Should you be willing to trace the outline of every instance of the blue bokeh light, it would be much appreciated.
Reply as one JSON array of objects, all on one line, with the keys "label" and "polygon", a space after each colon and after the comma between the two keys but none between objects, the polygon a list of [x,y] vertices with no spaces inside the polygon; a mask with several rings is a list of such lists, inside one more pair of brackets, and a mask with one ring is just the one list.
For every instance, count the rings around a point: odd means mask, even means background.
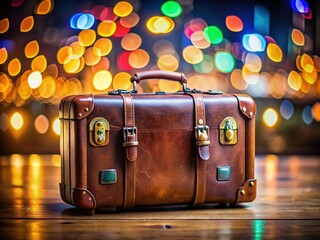
[{"label": "blue bokeh light", "polygon": [[88,29],[92,27],[95,21],[95,19],[93,15],[92,14],[84,13],[77,13],[71,17],[70,23],[70,27],[74,29],[78,29],[82,30],[84,29]]},{"label": "blue bokeh light", "polygon": [[254,52],[260,52],[265,51],[266,47],[266,41],[262,35],[256,33],[254,34],[245,34],[242,39],[242,43],[244,47],[247,51]]},{"label": "blue bokeh light", "polygon": [[293,10],[299,13],[300,13],[304,14],[309,12],[310,10],[308,3],[304,0],[291,0],[291,6]]},{"label": "blue bokeh light", "polygon": [[281,103],[280,108],[280,113],[283,118],[287,120],[291,118],[293,116],[294,112],[294,107],[291,101],[287,100],[285,100]]},{"label": "blue bokeh light", "polygon": [[311,106],[307,105],[308,106],[305,106],[302,112],[302,120],[303,120],[305,124],[310,125],[312,122],[313,121],[312,110]]}]

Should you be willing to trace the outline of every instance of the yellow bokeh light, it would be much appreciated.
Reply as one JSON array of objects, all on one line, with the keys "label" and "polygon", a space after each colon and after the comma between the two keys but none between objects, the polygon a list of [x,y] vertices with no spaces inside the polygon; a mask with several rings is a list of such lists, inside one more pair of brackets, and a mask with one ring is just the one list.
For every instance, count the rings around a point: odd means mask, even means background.
[{"label": "yellow bokeh light", "polygon": [[200,63],[203,59],[203,55],[202,51],[198,48],[194,46],[188,46],[184,48],[182,54],[185,61],[191,64],[195,64]]},{"label": "yellow bokeh light", "polygon": [[19,86],[17,86],[17,91],[20,97],[24,100],[25,100],[29,99],[32,93],[32,89],[31,89],[27,80],[24,80],[23,82],[22,80]]},{"label": "yellow bokeh light", "polygon": [[240,69],[234,69],[231,73],[230,77],[231,85],[235,88],[239,90],[243,90],[247,89],[248,85],[246,81],[243,79],[242,72]]},{"label": "yellow bokeh light", "polygon": [[179,62],[177,58],[176,57],[172,55],[166,54],[167,55],[162,55],[158,60],[157,64],[159,69],[162,70],[175,71],[177,70],[179,66]]},{"label": "yellow bokeh light", "polygon": [[122,48],[128,51],[132,51],[138,49],[140,46],[142,42],[142,41],[141,37],[137,34],[133,33],[128,33],[122,38],[121,43]]},{"label": "yellow bokeh light", "polygon": [[8,57],[8,55],[7,51],[5,47],[2,47],[0,50],[0,64],[1,64],[5,63]]},{"label": "yellow bokeh light", "polygon": [[0,21],[0,34],[4,33],[9,29],[9,25],[10,25],[9,23],[9,19],[7,18],[3,19]]},{"label": "yellow bokeh light", "polygon": [[39,52],[39,45],[37,41],[36,40],[32,40],[34,41],[31,41],[26,45],[24,50],[25,54],[26,57],[28,58],[32,58],[36,56]]},{"label": "yellow bokeh light", "polygon": [[104,37],[108,37],[112,36],[115,33],[116,29],[116,23],[110,20],[106,20],[99,23],[97,30],[97,32],[100,36]]},{"label": "yellow bokeh light", "polygon": [[45,56],[43,55],[39,55],[41,56],[38,56],[34,59],[33,60],[31,64],[31,67],[32,71],[39,71],[41,73],[46,69],[47,65],[47,61]]},{"label": "yellow bokeh light", "polygon": [[113,87],[116,89],[120,89],[125,90],[129,89],[131,85],[132,85],[130,80],[131,76],[129,73],[125,72],[119,72],[114,76],[113,83]]},{"label": "yellow bokeh light", "polygon": [[40,72],[39,71],[35,71],[31,73],[30,74],[28,77],[28,82],[29,86],[31,89],[35,89],[39,87],[41,85],[42,81],[42,76]]},{"label": "yellow bokeh light", "polygon": [[23,32],[28,32],[33,28],[34,24],[34,20],[33,16],[27,16],[29,17],[25,17],[22,21],[20,25],[20,31]]},{"label": "yellow bokeh light", "polygon": [[153,33],[157,34],[161,34],[168,33],[173,30],[174,26],[174,23],[172,19],[164,16],[154,16],[149,19],[146,24],[148,30]]},{"label": "yellow bokeh light", "polygon": [[304,80],[310,84],[314,84],[316,82],[318,75],[318,74],[315,68],[314,68],[312,72],[310,73],[309,73],[305,71],[304,71],[301,73]]},{"label": "yellow bokeh light", "polygon": [[52,127],[55,134],[60,135],[60,122],[59,118],[56,118],[53,122],[53,123]]},{"label": "yellow bokeh light", "polygon": [[131,66],[135,68],[142,68],[146,66],[149,62],[150,58],[148,53],[145,50],[141,49],[137,49],[133,51],[132,51],[129,56],[128,61]]},{"label": "yellow bokeh light", "polygon": [[95,65],[100,61],[101,57],[101,53],[99,48],[95,48],[91,47],[87,49],[84,55],[85,64],[89,66],[91,66]]},{"label": "yellow bokeh light", "polygon": [[0,93],[5,93],[9,88],[11,83],[11,79],[4,73],[0,73]]},{"label": "yellow bokeh light", "polygon": [[61,64],[66,64],[71,61],[72,49],[70,46],[65,46],[61,48],[60,48],[57,53],[57,61]]},{"label": "yellow bokeh light", "polygon": [[159,80],[158,85],[160,90],[166,92],[176,92],[180,90],[181,86],[182,85],[178,82],[166,80]]},{"label": "yellow bokeh light", "polygon": [[70,78],[72,79],[68,79],[65,83],[66,87],[66,95],[73,95],[78,94],[82,92],[82,86],[80,81],[78,80],[80,79],[74,78]]},{"label": "yellow bokeh light", "polygon": [[80,42],[76,41],[72,43],[71,42],[70,46],[72,50],[72,54],[70,55],[69,55],[71,59],[77,59],[83,56],[84,52],[85,52],[85,48]]},{"label": "yellow bokeh light", "polygon": [[131,4],[129,2],[125,1],[121,1],[117,3],[114,8],[113,11],[117,16],[121,17],[125,17],[127,16],[132,12],[133,8]]},{"label": "yellow bokeh light", "polygon": [[251,85],[255,85],[258,81],[260,77],[260,76],[259,72],[254,72],[250,71],[250,69],[248,68],[246,64],[244,64],[242,70],[242,76],[245,81],[249,84]]},{"label": "yellow bokeh light", "polygon": [[37,132],[41,134],[45,134],[48,131],[49,127],[49,122],[46,116],[45,116],[41,114],[42,115],[40,115],[36,118],[34,122],[34,126]]},{"label": "yellow bokeh light", "polygon": [[278,121],[278,115],[276,111],[272,108],[269,108],[265,110],[262,117],[263,121],[264,124],[269,127],[274,127]]},{"label": "yellow bokeh light", "polygon": [[54,6],[54,4],[53,0],[43,0],[37,4],[35,8],[35,13],[41,15],[45,15],[51,12]]},{"label": "yellow bokeh light", "polygon": [[95,89],[100,90],[105,90],[111,85],[112,81],[112,76],[110,72],[106,70],[101,70],[94,74],[93,81],[93,85]]},{"label": "yellow bokeh light", "polygon": [[289,73],[288,78],[288,84],[290,87],[291,88],[296,91],[300,90],[302,84],[302,80],[300,74],[293,70]]},{"label": "yellow bokeh light", "polygon": [[99,39],[95,42],[93,47],[94,49],[94,52],[98,51],[96,50],[95,49],[96,49],[100,50],[97,52],[100,52],[100,56],[105,56],[109,54],[112,49],[112,41],[109,39],[105,38],[101,38]]},{"label": "yellow bokeh light", "polygon": [[67,73],[73,73],[77,72],[80,66],[80,59],[73,59],[63,65],[64,69]]},{"label": "yellow bokeh light", "polygon": [[18,130],[22,128],[24,121],[22,116],[19,112],[15,112],[12,116],[10,122],[12,126],[15,130]]},{"label": "yellow bokeh light", "polygon": [[84,46],[90,46],[95,42],[96,38],[96,34],[94,30],[90,29],[85,29],[87,30],[83,30],[79,33],[78,37],[80,45],[81,43]]},{"label": "yellow bokeh light", "polygon": [[294,44],[298,46],[304,46],[305,42],[305,38],[303,33],[299,30],[297,29],[293,29],[291,33],[291,38]]},{"label": "yellow bokeh light", "polygon": [[21,64],[18,58],[15,58],[9,62],[8,67],[8,72],[11,76],[15,76],[18,75],[21,70]]},{"label": "yellow bokeh light", "polygon": [[309,55],[304,53],[301,57],[300,62],[301,66],[303,69],[305,71],[309,73],[313,73],[312,72],[314,69],[314,64],[313,60]]},{"label": "yellow bokeh light", "polygon": [[267,47],[267,54],[270,59],[275,62],[281,62],[282,60],[283,55],[282,52],[281,48],[276,44],[274,43],[269,43]]},{"label": "yellow bokeh light", "polygon": [[55,92],[56,86],[54,79],[50,76],[45,76],[47,77],[44,77],[42,82],[39,88],[39,93],[42,98],[47,99],[53,96]]}]

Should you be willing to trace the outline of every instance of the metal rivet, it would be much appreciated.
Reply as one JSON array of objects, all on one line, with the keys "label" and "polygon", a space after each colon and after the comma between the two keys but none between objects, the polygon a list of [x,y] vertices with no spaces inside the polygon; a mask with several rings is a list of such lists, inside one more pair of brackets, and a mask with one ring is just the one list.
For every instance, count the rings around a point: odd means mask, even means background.
[{"label": "metal rivet", "polygon": [[89,197],[89,201],[93,200],[91,199],[93,198]]},{"label": "metal rivet", "polygon": [[79,113],[78,116],[81,117],[82,117],[82,113]]},{"label": "metal rivet", "polygon": [[251,187],[252,187],[256,184],[254,182],[250,182],[249,185]]},{"label": "metal rivet", "polygon": [[253,112],[251,112],[249,114],[251,118],[253,116]]},{"label": "metal rivet", "polygon": [[90,109],[86,107],[84,110],[86,112],[90,111],[88,110]]},{"label": "metal rivet", "polygon": [[84,191],[81,193],[84,195],[87,193]]},{"label": "metal rivet", "polygon": [[240,193],[241,195],[245,195],[245,190],[241,190]]},{"label": "metal rivet", "polygon": [[243,107],[242,110],[244,112],[248,111],[247,110],[246,107]]},{"label": "metal rivet", "polygon": [[199,119],[198,123],[202,125],[204,123],[203,119]]}]

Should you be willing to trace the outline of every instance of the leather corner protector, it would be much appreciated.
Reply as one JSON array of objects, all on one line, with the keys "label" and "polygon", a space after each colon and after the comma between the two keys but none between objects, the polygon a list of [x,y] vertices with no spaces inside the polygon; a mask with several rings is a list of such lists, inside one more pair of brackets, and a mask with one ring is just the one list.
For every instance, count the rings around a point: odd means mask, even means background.
[{"label": "leather corner protector", "polygon": [[92,94],[88,95],[79,95],[76,97],[75,98],[72,103],[72,108],[70,111],[70,119],[73,119],[80,120],[87,117],[93,110],[94,108],[94,102],[93,100],[94,98]]},{"label": "leather corner protector", "polygon": [[255,102],[252,97],[249,96],[245,94],[233,94],[237,99],[238,100],[240,112],[250,119],[252,119],[255,117],[256,113],[256,106]]},{"label": "leather corner protector", "polygon": [[73,191],[73,202],[75,206],[80,208],[81,209],[89,210],[97,208],[96,207],[96,202],[94,197],[93,194],[86,189],[80,188],[75,188]]},{"label": "leather corner protector", "polygon": [[251,202],[255,200],[256,196],[257,183],[256,179],[249,179],[238,189],[237,194],[237,198],[236,203],[247,202]]},{"label": "leather corner protector", "polygon": [[77,119],[82,119],[86,117],[93,111],[94,107],[94,98],[92,94],[91,94],[86,97],[79,98],[79,103],[76,115]]}]

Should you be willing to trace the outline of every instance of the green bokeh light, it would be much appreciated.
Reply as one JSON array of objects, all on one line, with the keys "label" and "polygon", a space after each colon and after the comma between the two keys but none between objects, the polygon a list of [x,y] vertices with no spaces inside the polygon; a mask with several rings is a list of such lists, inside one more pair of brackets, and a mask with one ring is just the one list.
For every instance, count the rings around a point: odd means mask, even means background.
[{"label": "green bokeh light", "polygon": [[204,36],[206,40],[213,44],[218,44],[222,42],[223,40],[223,35],[221,31],[218,27],[214,26],[208,26],[202,31],[204,32]]},{"label": "green bokeh light", "polygon": [[214,63],[217,69],[222,72],[227,73],[231,72],[234,68],[235,66],[235,62],[233,57],[232,54],[231,54],[227,52],[219,52],[215,54],[214,59]]},{"label": "green bokeh light", "polygon": [[164,3],[161,8],[162,13],[167,16],[173,18],[180,16],[182,12],[182,8],[181,8],[180,4],[175,1],[168,1]]}]

